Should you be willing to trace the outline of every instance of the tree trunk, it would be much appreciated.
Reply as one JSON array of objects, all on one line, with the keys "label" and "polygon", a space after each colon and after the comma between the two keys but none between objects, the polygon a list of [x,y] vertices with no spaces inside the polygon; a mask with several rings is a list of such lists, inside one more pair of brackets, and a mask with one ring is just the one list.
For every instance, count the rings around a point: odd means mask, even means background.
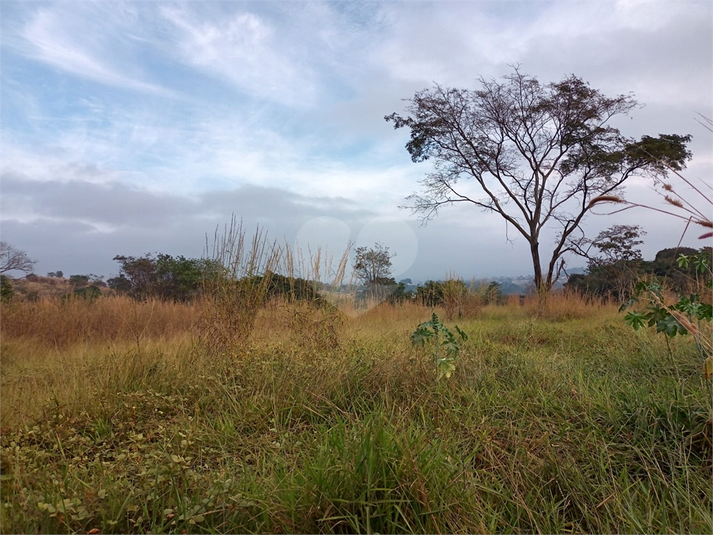
[{"label": "tree trunk", "polygon": [[549,290],[544,287],[544,283],[542,273],[542,269],[540,261],[539,248],[539,243],[536,237],[533,237],[530,242],[530,246],[533,264],[534,272],[534,282],[538,295],[545,291]]}]

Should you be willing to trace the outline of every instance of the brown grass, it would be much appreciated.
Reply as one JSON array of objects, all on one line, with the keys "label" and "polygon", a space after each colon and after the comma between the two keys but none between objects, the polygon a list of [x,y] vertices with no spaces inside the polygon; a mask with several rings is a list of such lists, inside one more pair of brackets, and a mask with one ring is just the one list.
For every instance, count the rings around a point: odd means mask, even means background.
[{"label": "brown grass", "polygon": [[395,358],[374,365],[374,381],[389,383],[412,353],[403,349],[415,327],[436,312],[448,325],[470,322],[515,322],[536,318],[554,321],[601,317],[612,314],[616,307],[606,304],[588,304],[576,295],[559,292],[544,302],[529,296],[521,307],[518,299],[507,305],[479,305],[477,317],[446,318],[448,310],[442,307],[428,308],[414,302],[395,304],[384,302],[367,309],[342,311],[332,306],[317,307],[310,303],[290,303],[277,299],[259,310],[251,336],[243,342],[242,349],[218,357],[206,349],[200,337],[205,333],[199,326],[205,304],[181,304],[157,301],[138,302],[122,296],[102,298],[92,302],[81,299],[60,300],[47,298],[36,302],[17,302],[2,305],[2,424],[36,419],[51,400],[59,406],[92,406],[100,392],[112,393],[127,383],[127,377],[139,383],[195,382],[195,369],[217,374],[230,373],[236,359],[252,359],[268,349],[275,359],[281,354],[307,357],[330,369],[341,366],[347,370],[348,350],[357,339],[367,346],[380,347]]},{"label": "brown grass", "polygon": [[114,296],[92,301],[80,298],[59,299],[55,298],[46,298],[33,302],[15,302],[2,306],[2,330],[3,340],[7,337],[30,341],[42,347],[59,349],[78,344],[109,344],[127,342],[138,344],[145,339],[169,339],[183,336],[187,333],[193,332],[202,309],[200,304],[184,304],[154,300],[138,302],[128,297]]},{"label": "brown grass", "polygon": [[[75,288],[66,278],[54,277],[46,277],[34,275],[29,278],[12,279],[12,284],[16,299],[38,300],[48,298],[60,298],[73,292]],[[110,288],[105,286],[98,287],[102,295],[108,296],[114,293]]]},{"label": "brown grass", "polygon": [[608,301],[599,299],[589,300],[582,297],[579,293],[565,290],[561,290],[542,297],[534,295],[526,297],[523,308],[526,314],[556,321],[564,321],[589,317],[603,311],[611,311],[616,307]]}]

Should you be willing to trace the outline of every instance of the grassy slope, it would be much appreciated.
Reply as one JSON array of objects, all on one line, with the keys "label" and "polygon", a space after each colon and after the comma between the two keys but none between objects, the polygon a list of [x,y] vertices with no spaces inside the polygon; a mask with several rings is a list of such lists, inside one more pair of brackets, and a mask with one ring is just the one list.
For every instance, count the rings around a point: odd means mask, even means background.
[{"label": "grassy slope", "polygon": [[[484,308],[477,317],[456,322],[469,334],[452,379],[436,383],[431,356],[411,346],[408,335],[431,311],[416,307],[376,309],[359,317],[338,321],[303,310],[270,310],[259,319],[255,334],[240,354],[210,358],[189,334],[192,310],[153,311],[125,303],[116,315],[134,327],[118,334],[94,318],[70,326],[68,312],[44,316],[44,321],[62,322],[81,344],[37,328],[24,331],[15,325],[41,313],[4,310],[2,344],[2,532],[51,532],[100,530],[106,532],[562,532],[711,533],[711,387],[702,377],[699,358],[686,340],[674,340],[672,362],[663,339],[627,328],[614,310],[564,302],[537,318],[528,307]],[[183,330],[168,328],[180,320],[187,323]]]}]

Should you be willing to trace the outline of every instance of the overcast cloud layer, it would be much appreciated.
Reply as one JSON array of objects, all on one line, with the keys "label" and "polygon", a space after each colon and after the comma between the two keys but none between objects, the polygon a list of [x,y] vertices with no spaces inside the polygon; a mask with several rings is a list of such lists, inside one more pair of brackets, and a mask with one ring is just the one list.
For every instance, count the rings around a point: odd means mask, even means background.
[{"label": "overcast cloud layer", "polygon": [[[713,135],[696,122],[697,113],[713,117],[713,5],[709,0],[652,2],[646,0],[447,2],[145,2],[8,2],[0,4],[1,238],[38,260],[36,272],[115,274],[114,256],[156,252],[197,257],[203,254],[206,237],[235,214],[251,226],[259,223],[275,238],[338,251],[350,240],[366,246],[379,241],[397,253],[394,275],[422,280],[456,272],[465,278],[532,273],[527,246],[498,217],[467,208],[447,209],[425,228],[400,206],[431,166],[412,163],[404,147],[409,133],[394,130],[382,117],[405,109],[403,100],[436,82],[446,86],[476,88],[478,76],[501,78],[514,63],[546,84],[574,73],[608,95],[632,92],[644,107],[616,123],[627,136],[692,133],[694,157],[685,173],[690,179],[711,182],[713,171]],[[644,257],[677,243],[685,225],[642,211],[613,216],[590,216],[585,227],[591,236],[614,224],[641,224],[647,232]],[[626,194],[631,200],[658,203],[645,180],[632,180]],[[683,244],[699,247],[695,232],[689,232]]]}]

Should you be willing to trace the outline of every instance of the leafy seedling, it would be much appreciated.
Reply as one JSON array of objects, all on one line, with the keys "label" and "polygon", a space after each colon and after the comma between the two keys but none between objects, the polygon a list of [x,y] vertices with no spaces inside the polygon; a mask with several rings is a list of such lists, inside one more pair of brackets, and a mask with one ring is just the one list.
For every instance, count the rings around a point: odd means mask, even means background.
[{"label": "leafy seedling", "polygon": [[434,357],[439,380],[443,377],[450,378],[455,368],[455,362],[459,353],[461,340],[467,340],[467,335],[458,326],[454,326],[459,339],[447,328],[442,324],[434,311],[430,321],[419,324],[416,329],[411,335],[411,340],[413,345],[426,346],[426,342],[433,339]]}]

